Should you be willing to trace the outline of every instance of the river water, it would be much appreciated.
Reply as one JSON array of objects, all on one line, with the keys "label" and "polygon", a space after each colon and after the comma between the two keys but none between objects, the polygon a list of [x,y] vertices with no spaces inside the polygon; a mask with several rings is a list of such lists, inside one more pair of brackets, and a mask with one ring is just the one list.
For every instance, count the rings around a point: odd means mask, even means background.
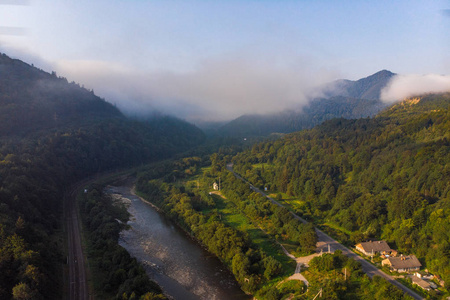
[{"label": "river water", "polygon": [[105,190],[109,193],[120,195],[124,201],[129,204],[128,210],[132,216],[128,224],[132,226],[130,230],[122,231],[119,242],[130,254],[143,264],[149,277],[160,285],[166,294],[177,300],[203,299],[208,300],[251,299],[239,287],[233,276],[216,257],[210,254],[165,216],[150,205],[131,193],[131,184],[114,187],[110,186]]}]

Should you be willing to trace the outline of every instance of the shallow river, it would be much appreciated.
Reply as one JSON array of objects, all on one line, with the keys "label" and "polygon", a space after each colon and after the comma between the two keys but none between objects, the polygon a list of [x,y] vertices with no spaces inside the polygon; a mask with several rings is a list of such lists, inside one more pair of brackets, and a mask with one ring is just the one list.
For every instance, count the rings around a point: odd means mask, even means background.
[{"label": "shallow river", "polygon": [[117,187],[108,187],[106,192],[122,195],[123,199],[130,203],[128,210],[132,216],[129,225],[133,228],[122,232],[119,242],[129,253],[143,263],[150,278],[155,281],[162,287],[166,294],[178,300],[203,299],[213,300],[217,299],[250,299],[240,289],[232,274],[226,269],[216,257],[208,253],[165,216],[156,211],[156,209],[142,201],[138,197],[131,194],[131,188],[127,185]]}]

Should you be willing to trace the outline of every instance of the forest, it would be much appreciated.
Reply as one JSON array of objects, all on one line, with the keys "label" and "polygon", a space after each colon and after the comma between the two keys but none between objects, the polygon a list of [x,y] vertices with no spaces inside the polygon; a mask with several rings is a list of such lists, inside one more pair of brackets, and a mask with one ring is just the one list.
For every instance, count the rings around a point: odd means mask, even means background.
[{"label": "forest", "polygon": [[281,193],[284,203],[299,214],[333,231],[338,239],[350,246],[371,239],[384,239],[403,254],[415,254],[426,269],[444,280],[448,289],[450,282],[450,122],[449,113],[450,93],[427,95],[406,100],[389,108],[373,118],[353,120],[339,119],[328,121],[312,129],[290,134],[279,140],[260,143],[232,158],[235,171],[261,189],[266,188],[273,193]]},{"label": "forest", "polygon": [[[112,105],[75,84],[71,84],[53,74],[48,74],[17,60],[13,60],[4,55],[0,55],[0,116],[0,177],[0,299],[61,299],[64,285],[63,268],[66,262],[63,226],[63,206],[64,192],[77,181],[99,173],[142,164],[171,157],[177,153],[187,150],[203,142],[205,135],[196,127],[178,119],[162,116],[140,122],[126,118]],[[44,106],[52,117],[41,115],[38,110]],[[52,89],[55,85],[61,88]]]}]

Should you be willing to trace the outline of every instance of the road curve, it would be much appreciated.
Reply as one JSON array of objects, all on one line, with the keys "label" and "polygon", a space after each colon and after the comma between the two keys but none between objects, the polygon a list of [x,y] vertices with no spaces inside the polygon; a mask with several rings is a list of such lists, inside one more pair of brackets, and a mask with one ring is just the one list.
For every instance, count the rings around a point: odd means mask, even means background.
[{"label": "road curve", "polygon": [[[369,262],[353,252],[349,249],[332,238],[316,227],[315,226],[315,230],[318,237],[318,241],[328,244],[333,251],[337,250],[341,250],[345,255],[352,258],[361,263],[363,271],[371,278],[376,275],[384,278],[392,284],[400,289],[415,299],[419,300],[424,299],[423,297],[399,282],[393,277],[385,273],[377,268]],[[254,186],[238,174],[233,171],[233,164],[227,164],[226,169],[233,173],[235,177],[243,181],[248,184],[253,191],[259,193],[267,198],[275,204],[279,206],[284,207],[281,203],[270,197],[262,191]],[[292,212],[291,213],[294,217],[304,223],[307,223],[307,221],[299,216]]]}]

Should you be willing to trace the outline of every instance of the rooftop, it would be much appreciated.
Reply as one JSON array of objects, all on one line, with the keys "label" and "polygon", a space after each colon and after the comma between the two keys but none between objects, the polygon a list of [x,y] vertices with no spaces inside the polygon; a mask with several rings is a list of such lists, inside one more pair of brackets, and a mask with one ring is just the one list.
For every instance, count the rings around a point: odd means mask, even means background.
[{"label": "rooftop", "polygon": [[380,252],[387,251],[387,252],[391,251],[391,248],[389,246],[386,241],[371,241],[367,242],[364,242],[360,243],[361,247],[363,248],[366,253],[373,252]]},{"label": "rooftop", "polygon": [[421,266],[421,264],[415,255],[411,255],[407,256],[395,257],[390,257],[385,260],[389,260],[390,263],[393,268],[397,269],[401,269],[416,268]]},{"label": "rooftop", "polygon": [[412,283],[417,285],[424,289],[430,289],[431,287],[430,283],[416,276],[411,276],[412,282]]}]

